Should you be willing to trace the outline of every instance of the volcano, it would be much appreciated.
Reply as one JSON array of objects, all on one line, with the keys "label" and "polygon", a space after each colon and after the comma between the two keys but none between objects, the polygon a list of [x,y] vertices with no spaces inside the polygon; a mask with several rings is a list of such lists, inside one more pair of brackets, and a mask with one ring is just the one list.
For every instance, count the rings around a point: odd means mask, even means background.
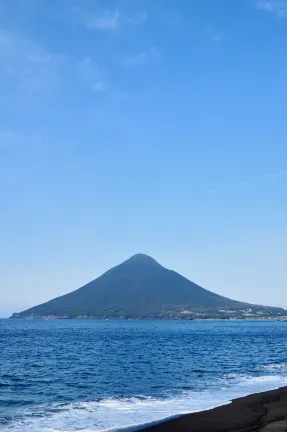
[{"label": "volcano", "polygon": [[99,277],[73,292],[51,300],[22,312],[13,314],[12,318],[45,318],[124,319],[183,319],[206,318],[244,318],[256,316],[261,317],[279,317],[287,314],[283,309],[265,306],[254,305],[234,300],[221,296],[201,287],[174,271],[165,268],[154,259],[144,254],[137,254],[115,267],[109,270]]}]

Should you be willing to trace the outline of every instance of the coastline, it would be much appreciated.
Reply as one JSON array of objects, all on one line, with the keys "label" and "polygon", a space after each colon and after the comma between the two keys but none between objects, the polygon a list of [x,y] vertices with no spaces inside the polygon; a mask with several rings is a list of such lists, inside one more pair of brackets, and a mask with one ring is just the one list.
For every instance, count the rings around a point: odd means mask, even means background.
[{"label": "coastline", "polygon": [[235,322],[239,321],[256,322],[287,322],[287,315],[282,317],[258,317],[250,318],[246,317],[236,318],[224,318],[220,317],[206,318],[203,317],[199,318],[171,318],[153,317],[155,316],[140,318],[109,317],[83,316],[77,316],[75,317],[50,315],[44,316],[18,316],[19,314],[15,313],[11,316],[7,317],[0,317],[0,319],[23,320],[34,320],[38,321],[57,320],[61,321],[62,320],[81,321],[85,320],[90,321],[170,321],[187,322],[192,321],[196,322],[207,321],[214,321]]},{"label": "coastline", "polygon": [[170,418],[156,424],[142,426],[133,430],[144,432],[230,432],[234,431],[241,432],[261,431],[266,432],[285,432],[287,429],[287,387],[283,387],[278,389],[250,395],[232,400],[231,403],[207,410]]}]

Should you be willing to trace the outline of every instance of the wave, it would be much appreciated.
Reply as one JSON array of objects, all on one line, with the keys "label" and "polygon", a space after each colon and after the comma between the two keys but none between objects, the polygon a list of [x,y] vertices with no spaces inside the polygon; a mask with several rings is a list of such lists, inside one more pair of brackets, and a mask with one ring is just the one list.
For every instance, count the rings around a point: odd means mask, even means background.
[{"label": "wave", "polygon": [[264,364],[263,369],[266,369],[271,371],[275,371],[286,372],[287,374],[287,362],[283,362],[285,363],[276,363],[265,365]]},{"label": "wave", "polygon": [[280,375],[246,376],[248,375],[228,374],[218,384],[218,390],[192,391],[184,391],[179,395],[158,399],[151,397],[107,398],[99,401],[79,402],[68,404],[54,404],[30,408],[19,412],[18,420],[8,424],[0,431],[5,432],[93,432],[113,431],[128,427],[129,431],[134,430],[140,425],[161,420],[169,417],[208,409],[228,403],[232,399],[253,393],[270,390],[287,384],[287,377]]}]

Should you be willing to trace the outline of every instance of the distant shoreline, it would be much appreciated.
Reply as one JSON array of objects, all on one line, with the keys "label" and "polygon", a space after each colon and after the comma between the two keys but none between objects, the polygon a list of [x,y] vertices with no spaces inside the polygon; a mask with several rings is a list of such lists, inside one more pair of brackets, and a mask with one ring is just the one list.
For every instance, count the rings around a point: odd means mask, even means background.
[{"label": "distant shoreline", "polygon": [[278,318],[272,318],[274,317],[266,318],[263,317],[259,318],[195,318],[191,319],[185,318],[180,319],[174,318],[158,318],[154,317],[138,318],[126,318],[112,317],[108,318],[92,317],[76,317],[54,316],[38,316],[34,317],[28,316],[14,316],[15,314],[7,318],[0,318],[1,319],[7,319],[20,320],[18,319],[27,320],[59,320],[82,321],[80,320],[95,321],[176,321],[180,322],[199,321],[235,321],[262,322],[262,321],[266,322],[270,321],[275,322],[287,322],[286,317]]},{"label": "distant shoreline", "polygon": [[192,413],[173,418],[151,425],[145,425],[130,430],[135,430],[143,432],[230,432],[235,430],[238,432],[250,432],[254,431],[271,432],[283,432],[287,430],[287,387],[283,387],[275,390],[259,393],[233,400],[230,404],[223,405],[209,410]]}]

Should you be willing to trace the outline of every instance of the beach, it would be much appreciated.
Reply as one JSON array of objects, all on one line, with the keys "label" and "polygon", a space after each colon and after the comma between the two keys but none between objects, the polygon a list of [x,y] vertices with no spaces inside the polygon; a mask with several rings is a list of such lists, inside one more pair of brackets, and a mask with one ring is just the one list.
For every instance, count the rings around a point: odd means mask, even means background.
[{"label": "beach", "polygon": [[251,395],[233,400],[230,404],[222,406],[209,410],[185,415],[165,421],[165,422],[142,429],[142,431],[149,432],[228,432],[235,431],[239,432],[260,431],[269,432],[278,431],[287,432],[287,387],[279,389]]}]

